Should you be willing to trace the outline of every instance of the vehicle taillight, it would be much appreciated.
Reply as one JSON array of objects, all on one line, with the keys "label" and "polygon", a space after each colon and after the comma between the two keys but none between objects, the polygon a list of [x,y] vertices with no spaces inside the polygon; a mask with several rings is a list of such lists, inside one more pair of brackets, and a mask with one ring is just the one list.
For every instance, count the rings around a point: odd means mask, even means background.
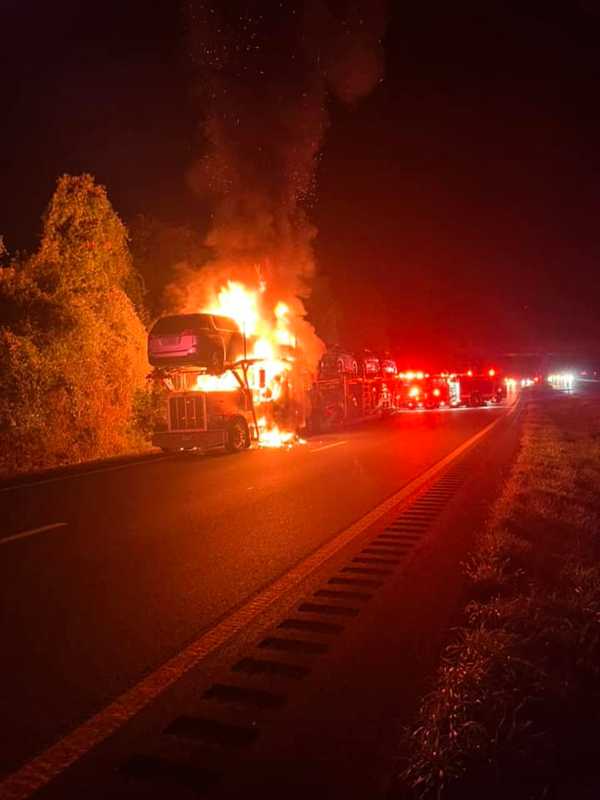
[{"label": "vehicle taillight", "polygon": [[418,397],[420,393],[420,392],[419,388],[415,386],[414,386],[410,388],[409,393],[409,397]]},{"label": "vehicle taillight", "polygon": [[437,397],[441,396],[440,395],[440,389],[438,388],[434,388],[433,391],[433,395]]}]

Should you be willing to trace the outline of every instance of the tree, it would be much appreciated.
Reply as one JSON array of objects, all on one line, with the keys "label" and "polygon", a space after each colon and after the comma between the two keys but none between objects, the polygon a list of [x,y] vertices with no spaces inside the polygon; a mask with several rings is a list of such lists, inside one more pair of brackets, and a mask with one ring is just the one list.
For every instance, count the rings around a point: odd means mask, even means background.
[{"label": "tree", "polygon": [[97,186],[90,175],[61,177],[43,220],[43,235],[36,254],[0,271],[0,451],[8,468],[31,468],[107,456],[130,448],[134,435],[131,422],[137,394],[144,391],[147,370],[145,329],[135,304],[140,284],[132,265],[126,228],[113,210],[103,187]]},{"label": "tree", "polygon": [[104,187],[97,185],[91,175],[86,174],[79,176],[63,175],[58,181],[56,189],[43,218],[42,240],[35,258],[36,277],[40,285],[55,292],[100,292],[110,287],[119,287],[126,292],[138,310],[142,310],[142,283],[138,274],[134,271],[128,244],[128,234],[125,226],[111,206]]}]

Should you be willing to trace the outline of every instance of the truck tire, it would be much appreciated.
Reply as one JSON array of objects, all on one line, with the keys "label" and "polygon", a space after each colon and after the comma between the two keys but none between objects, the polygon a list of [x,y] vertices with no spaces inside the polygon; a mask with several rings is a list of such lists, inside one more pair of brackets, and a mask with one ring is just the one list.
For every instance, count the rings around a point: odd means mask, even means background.
[{"label": "truck tire", "polygon": [[248,448],[250,444],[250,437],[248,427],[246,421],[240,417],[235,417],[229,424],[227,428],[227,435],[225,447],[228,452],[235,453]]}]

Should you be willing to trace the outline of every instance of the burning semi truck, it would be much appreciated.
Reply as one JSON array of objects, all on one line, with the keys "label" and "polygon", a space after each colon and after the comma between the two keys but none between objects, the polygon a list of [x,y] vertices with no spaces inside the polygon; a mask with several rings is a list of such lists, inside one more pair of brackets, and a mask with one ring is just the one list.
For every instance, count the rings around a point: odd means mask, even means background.
[{"label": "burning semi truck", "polygon": [[150,377],[162,387],[164,399],[163,421],[153,434],[153,444],[168,452],[224,448],[232,452],[243,451],[254,442],[263,446],[282,446],[296,441],[306,431],[332,430],[342,425],[389,413],[394,409],[395,362],[389,358],[381,360],[367,350],[356,357],[334,347],[323,355],[315,370],[310,370],[303,357],[302,348],[288,329],[286,306],[280,303],[275,308],[273,325],[255,325],[247,314],[226,317],[224,311],[231,309],[227,299],[231,292],[241,292],[233,283],[220,298],[219,313],[210,311],[166,316],[156,322],[148,336],[148,359],[154,370]]},{"label": "burning semi truck", "polygon": [[[166,451],[223,447],[231,451],[249,448],[252,438],[256,438],[256,422],[253,417],[250,387],[244,379],[244,371],[240,377],[232,368],[230,373],[235,385],[226,387],[227,379],[222,378],[228,365],[243,361],[244,337],[233,319],[203,313],[165,316],[153,326],[148,338],[148,359],[154,370],[151,377],[162,385],[166,396],[165,426],[153,433],[153,444]],[[201,381],[214,379],[215,391],[200,391]]]},{"label": "burning semi truck", "polygon": [[[149,361],[155,368],[151,377],[163,386],[166,405],[163,427],[154,431],[153,444],[168,452],[194,449],[205,450],[220,448],[235,452],[247,449],[253,441],[266,446],[278,446],[290,442],[306,425],[306,399],[308,395],[306,377],[292,355],[269,358],[248,352],[248,343],[233,319],[221,317],[216,321],[224,329],[215,334],[213,329],[201,327],[207,320],[193,318],[192,323],[200,327],[195,329],[186,327],[190,316],[203,317],[199,314],[163,318],[150,332],[148,344]],[[165,324],[180,331],[162,335],[162,328]]]},{"label": "burning semi truck", "polygon": [[223,448],[233,453],[249,448],[252,442],[273,447],[290,444],[305,432],[332,430],[343,425],[391,412],[394,408],[392,387],[394,364],[389,359],[382,365],[372,357],[347,362],[325,355],[316,375],[312,375],[292,348],[274,358],[257,355],[253,341],[247,341],[233,319],[200,314],[165,316],[151,330],[148,340],[148,358],[154,369],[151,378],[160,383],[164,391],[165,409],[163,425],[155,430],[152,442],[166,452]]},{"label": "burning semi truck", "polygon": [[232,452],[242,451],[255,442],[265,446],[280,446],[290,442],[306,427],[310,396],[309,375],[287,323],[288,307],[281,302],[276,305],[271,323],[267,324],[259,320],[257,294],[231,281],[221,291],[215,303],[216,309],[209,308],[201,312],[170,315],[159,319],[151,329],[148,338],[148,359],[153,369],[150,378],[161,386],[164,399],[164,415],[152,438],[153,444],[168,452],[224,448]]}]

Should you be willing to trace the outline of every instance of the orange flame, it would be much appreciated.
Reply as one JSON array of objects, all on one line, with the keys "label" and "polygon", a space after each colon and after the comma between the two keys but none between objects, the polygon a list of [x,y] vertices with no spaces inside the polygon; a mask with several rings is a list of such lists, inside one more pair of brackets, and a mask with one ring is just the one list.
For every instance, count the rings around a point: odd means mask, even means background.
[{"label": "orange flame", "polygon": [[241,330],[248,338],[257,334],[261,317],[258,306],[260,289],[256,291],[247,289],[242,283],[229,280],[219,291],[215,299],[207,308],[203,309],[204,312],[222,315],[234,319],[238,324]]},{"label": "orange flame", "polygon": [[258,422],[259,428],[261,432],[260,439],[260,446],[268,448],[290,447],[294,444],[304,444],[305,440],[298,438],[294,432],[282,430],[276,425],[269,425],[265,418],[261,418]]},{"label": "orange flame", "polygon": [[[261,415],[258,423],[261,445],[267,447],[280,447],[290,445],[297,439],[294,431],[282,429],[271,419],[273,405],[284,401],[284,397],[294,364],[293,350],[297,343],[291,328],[289,304],[279,300],[272,309],[266,308],[266,287],[262,282],[258,289],[250,289],[240,282],[228,280],[202,311],[224,316],[235,320],[246,338],[246,375],[255,408]],[[217,376],[202,374],[197,377],[195,389],[203,392],[234,391],[241,386],[231,370]]]}]

